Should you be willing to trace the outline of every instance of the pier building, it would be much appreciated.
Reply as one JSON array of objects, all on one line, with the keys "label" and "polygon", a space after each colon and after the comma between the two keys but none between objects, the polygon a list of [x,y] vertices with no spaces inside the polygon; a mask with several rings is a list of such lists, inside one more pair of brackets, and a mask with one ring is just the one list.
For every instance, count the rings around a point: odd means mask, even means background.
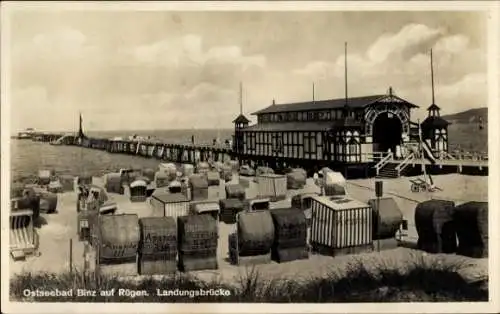
[{"label": "pier building", "polygon": [[315,165],[319,167],[326,166],[337,169],[347,166],[358,166],[365,167],[377,161],[377,153],[398,152],[407,144],[414,140],[416,135],[411,120],[411,110],[419,107],[396,95],[391,87],[386,94],[358,97],[280,104],[274,102],[267,107],[254,113],[257,117],[257,124],[248,125],[248,119],[240,114],[235,121],[235,153],[243,160],[250,160],[259,164],[277,167],[296,165],[309,169]]}]

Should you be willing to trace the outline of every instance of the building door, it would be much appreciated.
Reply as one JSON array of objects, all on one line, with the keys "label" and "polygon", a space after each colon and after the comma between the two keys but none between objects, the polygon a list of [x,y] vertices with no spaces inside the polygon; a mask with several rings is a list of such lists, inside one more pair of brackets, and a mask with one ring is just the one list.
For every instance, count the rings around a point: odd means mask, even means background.
[{"label": "building door", "polygon": [[374,121],[373,124],[373,152],[386,152],[390,149],[393,153],[396,152],[396,146],[401,145],[402,141],[402,123],[398,117],[390,113],[380,113]]}]

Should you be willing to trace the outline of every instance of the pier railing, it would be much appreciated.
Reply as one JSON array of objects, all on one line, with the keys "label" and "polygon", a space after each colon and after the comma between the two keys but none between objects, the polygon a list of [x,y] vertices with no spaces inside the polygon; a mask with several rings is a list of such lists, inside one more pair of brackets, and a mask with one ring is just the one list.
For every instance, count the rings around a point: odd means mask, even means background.
[{"label": "pier railing", "polygon": [[362,160],[372,162],[378,162],[383,159],[386,155],[388,153],[382,152],[365,152],[367,153],[362,153]]},{"label": "pier railing", "polygon": [[488,161],[488,155],[487,153],[467,152],[452,152],[450,153],[446,153],[445,158],[440,158],[438,159],[443,159],[448,158],[446,159],[456,160],[460,160],[481,161]]}]

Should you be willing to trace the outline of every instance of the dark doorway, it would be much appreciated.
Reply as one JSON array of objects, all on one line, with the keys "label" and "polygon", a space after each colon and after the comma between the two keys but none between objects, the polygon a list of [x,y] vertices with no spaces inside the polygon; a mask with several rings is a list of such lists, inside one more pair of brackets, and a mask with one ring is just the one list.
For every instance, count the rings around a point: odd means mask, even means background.
[{"label": "dark doorway", "polygon": [[390,113],[382,113],[378,115],[373,124],[373,135],[374,151],[387,152],[389,148],[394,154],[396,150],[396,146],[401,144],[402,138],[402,124],[399,118],[394,115]]}]

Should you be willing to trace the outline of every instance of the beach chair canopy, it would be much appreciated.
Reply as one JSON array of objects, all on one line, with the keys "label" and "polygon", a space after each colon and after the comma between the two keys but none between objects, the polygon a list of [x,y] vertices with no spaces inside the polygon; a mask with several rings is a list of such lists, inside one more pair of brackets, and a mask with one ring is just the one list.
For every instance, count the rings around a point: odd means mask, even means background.
[{"label": "beach chair canopy", "polygon": [[79,193],[83,195],[84,198],[88,200],[92,197],[94,199],[98,199],[101,204],[108,201],[109,197],[104,188],[101,187],[96,185],[84,186],[80,185],[82,186],[79,186]]},{"label": "beach chair canopy", "polygon": [[143,187],[147,187],[147,183],[143,180],[137,180],[133,182],[130,185],[131,188]]},{"label": "beach chair canopy", "polygon": [[325,185],[336,185],[345,186],[346,184],[346,180],[344,176],[339,172],[335,172],[327,168],[329,170],[324,170],[325,168],[324,168],[320,171],[319,175],[319,179],[322,180]]},{"label": "beach chair canopy", "polygon": [[159,166],[158,166],[160,170],[164,169],[177,171],[177,166],[173,163],[160,163]]},{"label": "beach chair canopy", "polygon": [[197,203],[193,204],[194,210],[197,214],[207,213],[214,212],[219,212],[220,210],[220,205],[216,202],[204,202],[202,203]]}]

